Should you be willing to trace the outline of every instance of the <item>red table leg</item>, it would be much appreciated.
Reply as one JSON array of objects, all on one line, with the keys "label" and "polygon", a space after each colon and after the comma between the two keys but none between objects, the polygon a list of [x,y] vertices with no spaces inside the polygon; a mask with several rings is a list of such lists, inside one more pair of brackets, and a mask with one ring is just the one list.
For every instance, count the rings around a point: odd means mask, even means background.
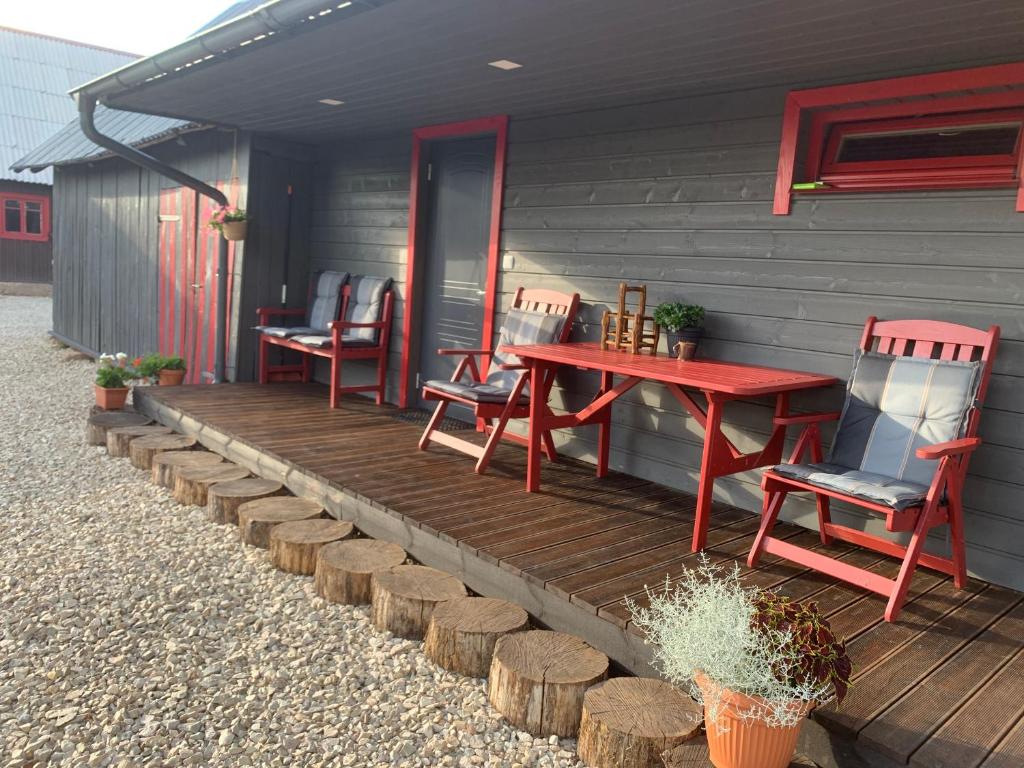
[{"label": "red table leg", "polygon": [[707,530],[710,520],[715,477],[718,473],[717,459],[720,448],[719,440],[725,436],[721,433],[722,404],[716,401],[713,396],[709,396],[706,416],[704,441],[697,499],[695,523],[691,549],[694,553],[704,549]]},{"label": "red table leg", "polygon": [[545,381],[546,367],[543,361],[533,359],[531,363],[531,387],[529,409],[527,471],[526,492],[538,492],[540,487],[540,463],[542,443],[544,408],[546,404],[546,393],[541,383]]},{"label": "red table leg", "polygon": [[[611,408],[610,404],[604,409],[599,426],[597,465],[597,477],[602,478],[607,476],[608,471],[610,448]],[[609,372],[603,371],[601,375],[601,395],[609,391],[613,384],[613,375]]]}]

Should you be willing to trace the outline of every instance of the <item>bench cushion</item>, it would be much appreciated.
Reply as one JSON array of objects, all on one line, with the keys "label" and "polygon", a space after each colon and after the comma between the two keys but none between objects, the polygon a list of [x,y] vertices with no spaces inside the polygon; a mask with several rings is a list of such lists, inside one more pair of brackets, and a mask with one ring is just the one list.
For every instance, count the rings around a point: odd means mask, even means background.
[{"label": "bench cushion", "polygon": [[[443,392],[476,403],[492,403],[503,404],[507,402],[512,393],[512,389],[506,389],[486,383],[462,382],[455,382],[440,380],[433,380],[426,382],[425,387]],[[523,405],[527,404],[529,399],[525,396],[521,396],[519,402]]]},{"label": "bench cushion", "polygon": [[266,335],[282,338],[288,338],[296,335],[317,333],[317,329],[306,326],[285,327],[277,326],[263,326],[257,325],[252,328]]},{"label": "bench cushion", "polygon": [[[352,277],[349,283],[349,298],[344,321],[361,323],[380,322],[384,294],[391,287],[392,279],[357,275]],[[376,345],[380,330],[376,328],[353,328],[346,331],[356,338],[360,338]]]},{"label": "bench cushion", "polygon": [[[292,336],[291,340],[304,345],[316,348],[330,348],[333,343],[331,335],[311,334],[304,335]],[[343,347],[351,346],[354,347],[367,347],[374,346],[376,342],[357,337],[347,332],[342,334],[341,338]]]},{"label": "bench cushion", "polygon": [[816,463],[814,464],[783,464],[775,467],[775,472],[784,476],[804,481],[817,486],[833,490],[866,500],[887,505],[897,510],[919,505],[926,497],[929,486],[906,480],[900,480],[876,473],[867,472],[830,463]]},{"label": "bench cushion", "polygon": [[337,320],[340,309],[340,296],[342,287],[348,281],[349,275],[345,272],[324,270],[314,275],[314,282],[312,292],[312,296],[307,315],[307,327],[311,333],[323,333],[328,332],[330,322]]}]

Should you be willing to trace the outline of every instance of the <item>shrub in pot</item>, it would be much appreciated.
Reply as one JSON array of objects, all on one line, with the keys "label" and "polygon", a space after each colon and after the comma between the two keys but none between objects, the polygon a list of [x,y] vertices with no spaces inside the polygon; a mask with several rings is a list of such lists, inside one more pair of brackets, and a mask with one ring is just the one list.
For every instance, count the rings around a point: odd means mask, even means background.
[{"label": "shrub in pot", "polygon": [[97,370],[94,389],[96,405],[104,410],[119,410],[124,407],[129,389],[129,383],[136,377],[136,373],[124,365],[125,359],[122,355],[113,356],[107,355],[100,355],[100,366]]},{"label": "shrub in pot", "polygon": [[229,206],[222,206],[213,213],[208,224],[213,229],[220,231],[228,241],[239,241],[244,240],[247,234],[247,228],[248,218],[245,210]]},{"label": "shrub in pot", "polygon": [[182,384],[187,371],[184,359],[177,356],[173,356],[163,358],[161,367],[158,372],[159,384],[162,386],[170,386]]},{"label": "shrub in pot", "polygon": [[681,359],[688,360],[694,357],[700,340],[703,334],[703,325],[705,314],[704,307],[697,305],[687,305],[680,302],[669,302],[658,305],[653,315],[655,321],[661,326],[665,333],[670,354],[677,354]]},{"label": "shrub in pot", "polygon": [[718,768],[786,768],[791,762],[802,722],[812,708],[833,698],[842,703],[853,669],[844,644],[835,637],[814,603],[800,603],[770,591],[744,587],[737,567],[728,572],[712,564],[702,555],[698,569],[685,572],[677,587],[648,592],[649,607],[628,601],[634,623],[647,634],[647,641],[655,646],[654,658],[668,679],[686,689],[703,706],[711,763]]}]

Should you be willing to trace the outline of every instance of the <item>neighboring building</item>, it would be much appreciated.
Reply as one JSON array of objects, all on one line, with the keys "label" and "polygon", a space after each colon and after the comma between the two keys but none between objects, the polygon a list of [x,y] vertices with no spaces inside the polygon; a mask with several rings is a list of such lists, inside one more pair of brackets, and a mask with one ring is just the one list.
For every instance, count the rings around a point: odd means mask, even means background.
[{"label": "neighboring building", "polygon": [[38,174],[11,171],[10,166],[27,152],[64,127],[76,114],[75,105],[68,92],[81,83],[137,59],[137,55],[29,32],[0,27],[0,282],[50,282],[52,274],[51,231],[53,221],[51,197],[52,174],[47,170]]},{"label": "neighboring building", "polygon": [[[416,376],[445,344],[434,318],[460,323],[475,346],[494,343],[482,330],[489,315],[497,328],[517,285],[581,292],[584,304],[574,338],[592,340],[621,280],[649,285],[649,303],[678,299],[703,304],[708,312],[704,355],[846,376],[865,317],[925,317],[984,327],[997,322],[1004,333],[967,489],[969,566],[984,579],[1024,588],[1024,312],[1024,211],[1019,213],[1024,7],[993,0],[944,6],[940,20],[924,0],[894,4],[881,24],[874,9],[834,0],[800,10],[781,3],[563,2],[480,0],[376,0],[353,4],[282,0],[240,17],[99,85],[103,105],[232,127],[167,138],[151,152],[207,181],[233,182],[234,199],[252,211],[254,231],[233,262],[228,369],[239,381],[252,378],[254,306],[276,302],[286,281],[290,306],[303,304],[308,270],[330,268],[394,277],[398,298],[389,372],[389,400],[416,406]],[[178,259],[179,227],[196,227],[191,194],[125,162],[65,151],[50,141],[19,164],[58,167],[54,333],[89,350],[187,349],[195,333],[209,340],[211,283],[209,249]],[[982,180],[939,170],[941,189],[925,189],[910,167],[900,183],[882,181],[868,193],[844,193],[846,162],[828,143],[809,151],[810,114],[803,115],[797,182],[814,163],[836,178],[835,186],[797,192],[789,215],[773,215],[773,205],[788,201],[789,182],[776,172],[795,158],[779,151],[788,93],[798,89],[984,66],[1006,65],[1007,81],[974,89],[971,71],[940,76],[930,92],[868,94],[829,117],[845,129],[887,113],[898,135],[958,136],[997,109],[1012,109],[992,133],[967,133],[960,155],[999,154],[998,167]],[[692,491],[701,466],[700,426],[657,386],[639,386],[614,407],[613,467]],[[486,177],[492,161],[504,174],[496,195],[463,195],[464,211],[447,211],[456,226],[429,228],[448,178],[463,173]],[[744,402],[727,410],[725,429],[743,451],[760,442],[771,414],[762,402]],[[757,472],[718,483],[717,496],[751,510],[761,504]],[[554,405],[580,402],[594,393],[594,378],[577,373],[559,379]],[[964,113],[967,124],[938,126],[916,115],[937,102]],[[565,453],[592,460],[596,444],[587,432],[558,436]],[[468,228],[487,235],[472,260],[449,257],[466,244],[445,238]],[[458,136],[487,116],[508,117],[508,135]],[[798,410],[838,407],[840,391],[793,398]],[[787,514],[814,527],[814,508],[793,499]],[[414,129],[456,123],[447,132]]]}]

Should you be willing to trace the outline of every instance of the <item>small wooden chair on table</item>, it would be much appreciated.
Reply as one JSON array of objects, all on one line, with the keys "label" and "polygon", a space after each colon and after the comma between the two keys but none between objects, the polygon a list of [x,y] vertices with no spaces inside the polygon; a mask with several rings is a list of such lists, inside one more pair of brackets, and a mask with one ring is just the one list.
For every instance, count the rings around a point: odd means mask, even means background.
[{"label": "small wooden chair on table", "polygon": [[[339,304],[332,314],[327,303],[318,311],[316,303],[322,300],[320,286],[326,274],[341,275],[345,273],[323,273],[316,279],[316,298],[311,305],[307,326],[292,328],[277,328],[260,325],[259,383],[267,383],[272,373],[299,372],[304,383],[311,379],[313,359],[318,357],[330,360],[330,408],[337,408],[342,394],[361,392],[375,392],[378,406],[383,403],[386,384],[387,358],[392,318],[393,300],[390,278],[345,275],[341,290]],[[377,365],[375,384],[341,386],[342,361],[361,359],[375,360]],[[270,366],[267,353],[272,345],[303,353],[303,362],[299,365]],[[279,310],[261,307],[258,311],[262,323],[270,316],[283,313],[300,314],[305,310]]]},{"label": "small wooden chair on table", "polygon": [[[482,475],[485,471],[501,437],[525,444],[525,438],[504,432],[509,419],[529,417],[529,396],[546,397],[553,382],[554,373],[544,382],[530,382],[529,370],[513,355],[502,352],[504,346],[520,344],[564,343],[568,340],[579,304],[579,294],[566,294],[548,290],[519,288],[501,330],[497,350],[440,349],[437,354],[463,356],[450,381],[431,380],[423,386],[423,399],[439,401],[419,443],[419,448],[424,451],[433,441],[478,458],[474,471]],[[481,446],[438,430],[450,403],[458,403],[470,407],[488,435],[485,445]],[[558,458],[550,431],[543,433],[544,452],[551,461]],[[477,357],[491,357],[486,378],[481,376]]]},{"label": "small wooden chair on table", "polygon": [[[962,492],[970,455],[980,444],[978,424],[1000,332],[998,325],[983,331],[955,324],[926,320],[877,321],[873,316],[866,323],[842,411],[780,418],[777,423],[805,426],[789,461],[765,473],[761,486],[765,492],[761,526],[747,560],[753,568],[763,553],[773,554],[888,597],[884,618],[894,622],[905,602],[913,573],[918,564],[953,576],[957,589],[966,585],[966,573]],[[838,539],[903,559],[895,580],[769,536],[788,492],[814,492],[822,544]],[[830,521],[830,499],[837,499],[884,516],[886,531],[910,533],[907,545]],[[930,529],[949,524],[951,557],[923,552],[925,540]],[[838,431],[827,459],[823,460],[819,424],[839,419]]]}]

